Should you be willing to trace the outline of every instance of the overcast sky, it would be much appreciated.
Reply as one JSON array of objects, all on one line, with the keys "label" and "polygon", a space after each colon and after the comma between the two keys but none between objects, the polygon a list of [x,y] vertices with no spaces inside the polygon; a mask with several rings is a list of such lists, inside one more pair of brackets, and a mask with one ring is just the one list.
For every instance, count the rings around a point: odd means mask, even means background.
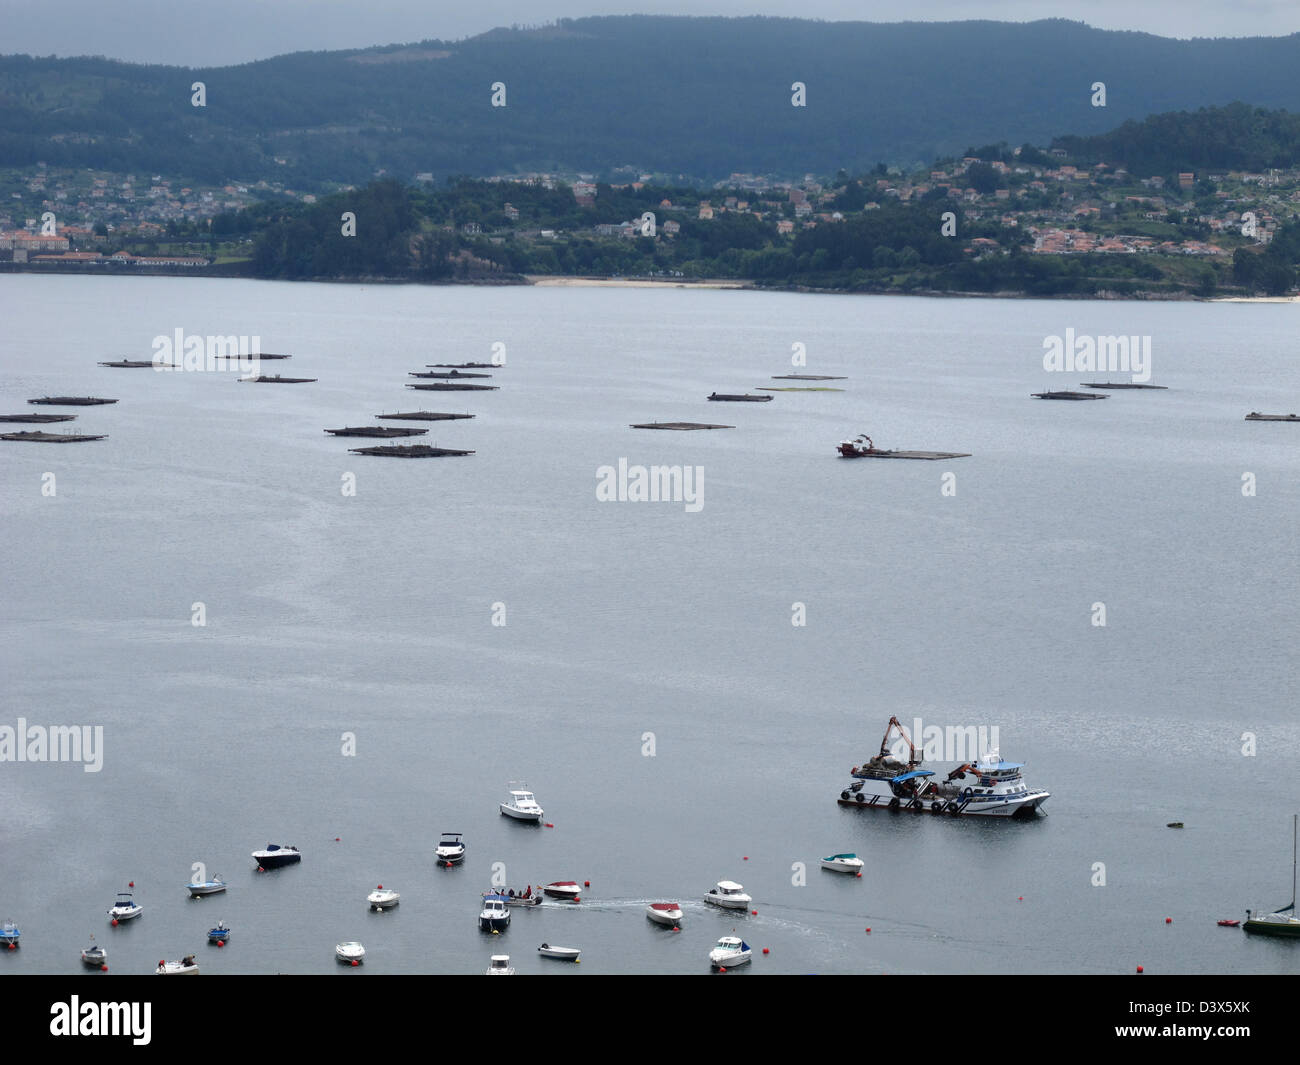
[{"label": "overcast sky", "polygon": [[556,18],[603,14],[671,14],[762,15],[873,21],[992,19],[1018,21],[1060,16],[1105,29],[1139,30],[1169,37],[1280,36],[1300,31],[1300,4],[1295,0],[1080,0],[701,0],[697,6],[681,0],[491,0],[452,3],[441,0],[0,0],[0,53],[97,55],[138,62],[204,66],[238,63],[294,51],[350,48],[434,38],[456,40],[500,26],[543,23]]}]

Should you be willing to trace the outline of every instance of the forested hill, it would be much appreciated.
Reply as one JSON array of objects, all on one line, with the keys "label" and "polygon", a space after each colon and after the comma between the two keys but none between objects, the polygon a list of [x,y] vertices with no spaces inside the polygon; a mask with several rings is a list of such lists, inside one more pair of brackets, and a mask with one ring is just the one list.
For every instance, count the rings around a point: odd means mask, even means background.
[{"label": "forested hill", "polygon": [[[460,42],[428,42],[349,52],[299,53],[241,66],[198,70],[126,64],[100,59],[0,57],[0,161],[13,168],[36,163],[179,176],[198,182],[270,180],[307,190],[331,182],[365,182],[381,169],[405,182],[419,172],[486,175],[546,169],[612,176],[619,167],[690,179],[711,179],[742,171],[788,176],[923,162],[982,143],[1045,143],[1063,129],[1087,137],[1154,113],[1242,101],[1252,106],[1300,110],[1300,36],[1183,41],[1130,32],[1102,31],[1071,21],[870,24],[778,19],[625,16],[568,20],[540,29],[499,30]],[[807,107],[791,106],[792,83],[805,82]],[[206,107],[191,106],[191,84],[205,82]],[[1092,106],[1094,82],[1106,83],[1106,107]],[[492,107],[492,85],[504,82],[506,107]]]}]

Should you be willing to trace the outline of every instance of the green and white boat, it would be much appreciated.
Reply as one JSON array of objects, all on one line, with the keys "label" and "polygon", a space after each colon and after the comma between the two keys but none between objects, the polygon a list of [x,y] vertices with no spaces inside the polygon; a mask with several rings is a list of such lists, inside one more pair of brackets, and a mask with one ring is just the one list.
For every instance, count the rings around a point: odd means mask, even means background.
[{"label": "green and white boat", "polygon": [[1290,903],[1269,914],[1263,915],[1254,915],[1251,910],[1247,910],[1247,919],[1243,926],[1245,932],[1275,936],[1300,936],[1300,918],[1295,913],[1296,889],[1297,823],[1300,819],[1297,815],[1293,815],[1293,895]]}]

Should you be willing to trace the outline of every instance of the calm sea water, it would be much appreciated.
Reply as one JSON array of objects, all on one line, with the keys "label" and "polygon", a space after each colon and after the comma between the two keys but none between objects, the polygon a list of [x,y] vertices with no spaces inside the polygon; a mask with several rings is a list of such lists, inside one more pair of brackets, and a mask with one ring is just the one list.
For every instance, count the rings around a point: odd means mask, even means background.
[{"label": "calm sea water", "polygon": [[[728,291],[296,285],[217,280],[1,277],[0,414],[47,393],[109,395],[116,406],[80,409],[74,427],[110,438],[78,446],[1,445],[3,724],[103,726],[103,770],[51,763],[0,763],[0,917],[21,924],[24,947],[0,954],[2,974],[75,972],[90,933],[109,948],[111,972],[139,973],[191,951],[208,973],[482,973],[490,953],[509,953],[521,973],[705,973],[711,944],[734,928],[760,950],[749,973],[1220,972],[1297,972],[1300,949],[1214,924],[1289,898],[1291,813],[1299,807],[1297,688],[1300,426],[1242,421],[1245,412],[1300,410],[1296,306],[858,298]],[[834,803],[851,767],[875,752],[889,716],[938,725],[997,727],[1002,753],[1052,794],[1045,818],[1017,824],[843,810]],[[1043,403],[1028,394],[1092,378],[1043,372],[1043,337],[1075,333],[1151,335],[1157,392],[1114,393],[1104,403]],[[226,372],[168,374],[97,367],[102,358],[150,358],[154,336],[256,333],[264,350],[294,353],[269,371],[320,379],[301,386],[253,386]],[[425,442],[475,449],[473,457],[409,462],[360,456],[321,431],[413,408],[473,411],[475,420],[432,425]],[[618,463],[702,466],[705,504],[597,501],[597,469]],[[518,913],[503,937],[478,932],[475,915],[496,871],[512,885],[590,880],[583,903]],[[489,361],[495,342],[506,345],[498,392],[433,394],[403,388],[427,362]],[[807,348],[806,372],[847,375],[842,392],[783,393],[763,406],[706,403],[710,391],[751,391],[790,371],[792,344]],[[883,447],[972,452],[949,462],[845,462],[835,443],[865,430]],[[519,826],[496,811],[511,779],[531,785],[554,828]],[[740,880],[758,915],[719,914],[699,900],[718,879]],[[259,876],[248,854],[271,840],[301,847],[301,865]],[[230,881],[227,895],[191,902],[184,887],[196,861]],[[431,855],[442,829],[466,833],[466,865],[437,869]],[[104,912],[131,880],[145,915],[113,930]],[[860,881],[818,870],[818,856],[855,850],[868,864]],[[719,420],[736,428],[696,433],[639,432],[629,422]],[[678,899],[687,911],[680,934],[650,925],[644,905]],[[333,944],[355,937],[369,950],[360,972],[336,966]],[[363,899],[379,882],[403,894],[395,912],[370,914]],[[542,941],[583,948],[580,967],[539,959]],[[217,918],[234,928],[224,950],[203,942]]]}]

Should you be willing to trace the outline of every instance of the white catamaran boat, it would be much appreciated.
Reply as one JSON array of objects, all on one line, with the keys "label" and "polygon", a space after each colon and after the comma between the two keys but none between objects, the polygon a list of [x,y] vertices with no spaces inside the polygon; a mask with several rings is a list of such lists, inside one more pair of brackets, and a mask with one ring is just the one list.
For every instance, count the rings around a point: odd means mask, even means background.
[{"label": "white catamaran boat", "polygon": [[[918,768],[922,761],[905,729],[894,716],[890,718],[878,755],[851,770],[854,781],[840,793],[839,804],[845,806],[1006,817],[1031,817],[1051,795],[1048,791],[1029,787],[1020,775],[1023,764],[1003,761],[995,749],[984,754],[975,761],[958,765],[941,781],[933,780],[935,771]],[[891,732],[896,729],[908,746],[910,759],[904,762],[890,754],[888,742]]]},{"label": "white catamaran boat", "polygon": [[1248,933],[1290,937],[1300,936],[1300,919],[1295,912],[1296,892],[1296,865],[1297,815],[1293,815],[1293,895],[1290,903],[1269,914],[1264,915],[1254,914],[1249,910],[1245,911],[1247,918],[1243,926],[1244,930]]},{"label": "white catamaran boat", "polygon": [[509,793],[510,799],[498,805],[502,814],[517,820],[532,822],[539,822],[544,814],[543,809],[537,804],[531,791],[511,789]]}]

